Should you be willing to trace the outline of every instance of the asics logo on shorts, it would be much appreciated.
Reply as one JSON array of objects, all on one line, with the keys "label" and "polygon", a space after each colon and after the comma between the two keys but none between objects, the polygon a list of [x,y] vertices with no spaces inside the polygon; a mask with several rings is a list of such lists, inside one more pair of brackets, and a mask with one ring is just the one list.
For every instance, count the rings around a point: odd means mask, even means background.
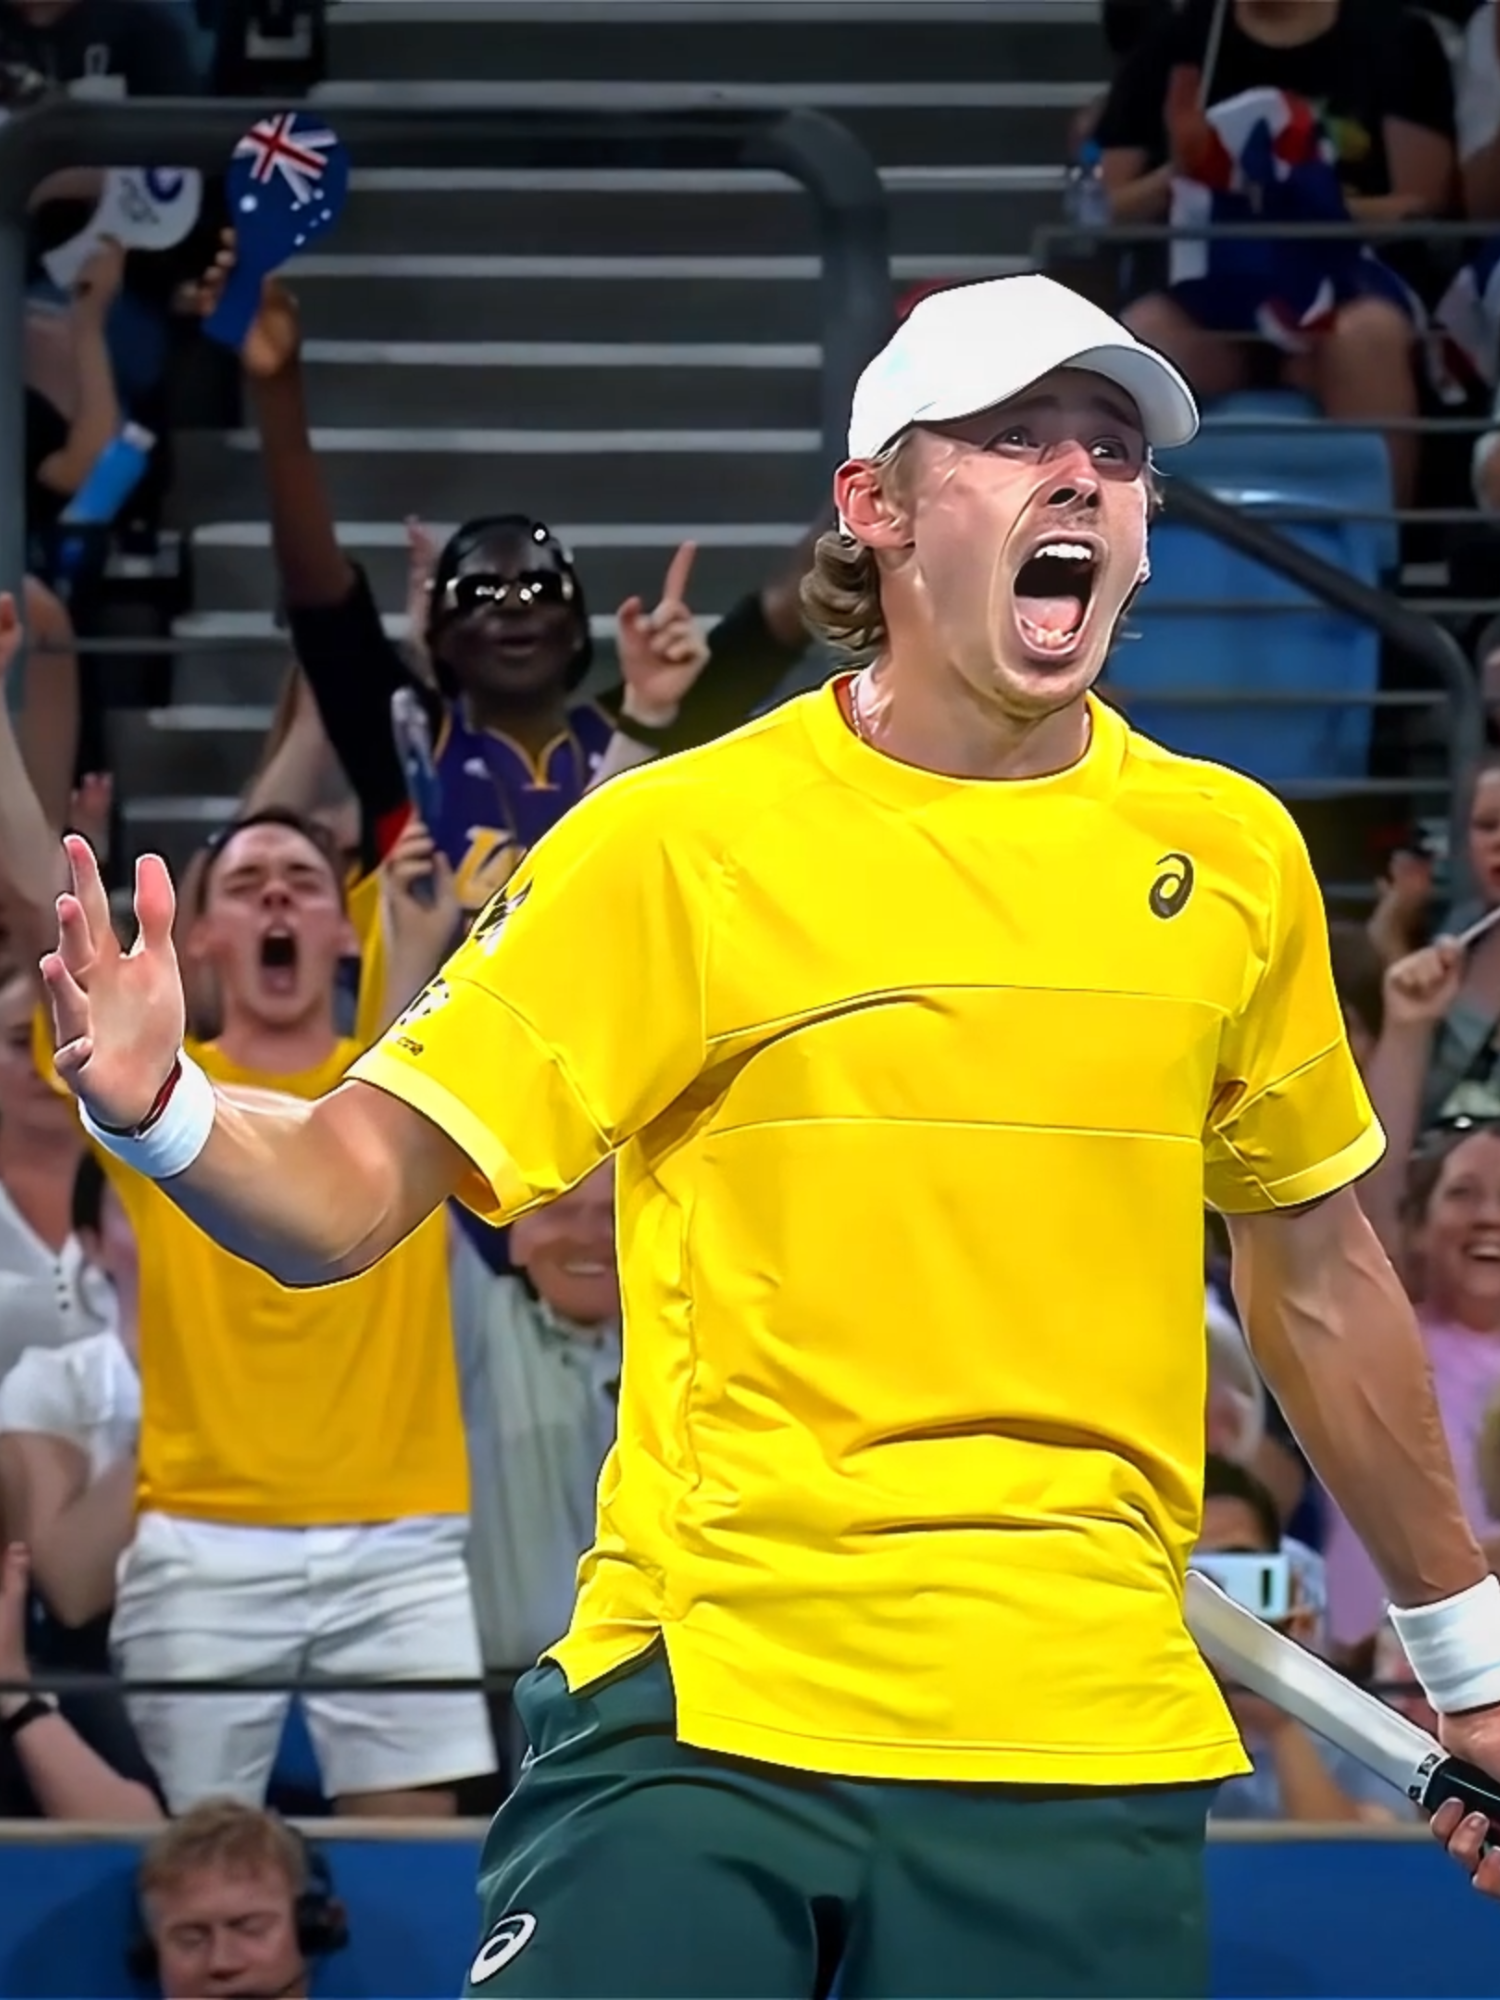
[{"label": "asics logo on shorts", "polygon": [[1185,854],[1174,852],[1162,856],[1157,865],[1161,872],[1151,886],[1149,906],[1153,914],[1164,920],[1174,917],[1185,907],[1193,891],[1195,876],[1193,863]]},{"label": "asics logo on shorts", "polygon": [[537,1918],[529,1913],[518,1913],[506,1917],[496,1924],[485,1939],[470,1968],[469,1980],[472,1985],[483,1984],[514,1960],[530,1941],[537,1929]]}]

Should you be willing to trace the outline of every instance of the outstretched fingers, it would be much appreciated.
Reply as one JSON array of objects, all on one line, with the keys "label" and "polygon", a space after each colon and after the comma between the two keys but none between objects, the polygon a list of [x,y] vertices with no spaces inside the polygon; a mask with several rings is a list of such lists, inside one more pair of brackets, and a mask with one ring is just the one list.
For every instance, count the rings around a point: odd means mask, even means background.
[{"label": "outstretched fingers", "polygon": [[52,1019],[56,1069],[70,1083],[87,1063],[92,1053],[91,1016],[87,995],[58,951],[42,958],[40,970],[47,993]]},{"label": "outstretched fingers", "polygon": [[146,853],[138,859],[136,868],[135,909],[138,927],[137,950],[142,953],[171,952],[176,909],[175,892],[166,864],[160,856]]},{"label": "outstretched fingers", "polygon": [[[87,840],[76,834],[67,834],[63,842],[69,865],[73,899],[78,906],[95,952],[103,950],[113,934],[109,904],[96,858]],[[65,898],[59,901],[59,915],[62,920],[62,904]]]}]

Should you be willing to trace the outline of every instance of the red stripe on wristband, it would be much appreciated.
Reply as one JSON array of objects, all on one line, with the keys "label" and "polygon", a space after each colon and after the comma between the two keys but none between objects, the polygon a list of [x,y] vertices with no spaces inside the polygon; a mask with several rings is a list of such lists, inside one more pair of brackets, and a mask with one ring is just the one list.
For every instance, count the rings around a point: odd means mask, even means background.
[{"label": "red stripe on wristband", "polygon": [[180,1054],[174,1061],[172,1068],[143,1119],[137,1124],[128,1128],[114,1128],[95,1120],[100,1132],[116,1138],[134,1140],[142,1138],[158,1124],[165,1113],[183,1076],[183,1062]]}]

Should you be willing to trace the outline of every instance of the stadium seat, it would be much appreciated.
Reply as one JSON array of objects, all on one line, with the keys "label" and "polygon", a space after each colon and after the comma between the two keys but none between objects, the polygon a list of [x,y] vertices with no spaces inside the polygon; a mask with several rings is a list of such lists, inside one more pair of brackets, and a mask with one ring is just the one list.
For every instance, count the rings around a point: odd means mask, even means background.
[{"label": "stadium seat", "polygon": [[[1392,506],[1387,452],[1378,434],[1331,430],[1308,399],[1288,392],[1246,392],[1223,399],[1209,408],[1195,443],[1171,454],[1163,467],[1166,511],[1152,533],[1153,575],[1131,615],[1138,637],[1118,651],[1111,677],[1135,726],[1174,749],[1234,766],[1270,784],[1354,779],[1368,772],[1372,709],[1357,699],[1375,692],[1379,670],[1379,639],[1374,632],[1319,605],[1303,610],[1263,608],[1307,603],[1305,591],[1171,516],[1171,480],[1179,476],[1244,507],[1328,509],[1329,521],[1281,523],[1296,542],[1372,585],[1397,564],[1396,524],[1344,517],[1388,510]],[[1328,703],[1191,702],[1177,697],[1209,690],[1249,695],[1327,693]]]}]

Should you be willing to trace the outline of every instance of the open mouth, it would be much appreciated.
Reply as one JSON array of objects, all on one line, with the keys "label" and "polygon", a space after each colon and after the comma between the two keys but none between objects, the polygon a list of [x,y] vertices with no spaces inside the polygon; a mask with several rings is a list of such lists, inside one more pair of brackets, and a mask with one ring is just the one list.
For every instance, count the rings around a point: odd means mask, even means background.
[{"label": "open mouth", "polygon": [[1087,618],[1100,558],[1098,550],[1089,543],[1059,537],[1043,545],[1020,566],[1014,586],[1017,623],[1026,646],[1038,654],[1059,658],[1073,652]]},{"label": "open mouth", "polygon": [[286,992],[293,990],[297,975],[298,950],[296,938],[289,931],[273,930],[264,935],[261,942],[260,960],[263,979],[273,991]]}]

